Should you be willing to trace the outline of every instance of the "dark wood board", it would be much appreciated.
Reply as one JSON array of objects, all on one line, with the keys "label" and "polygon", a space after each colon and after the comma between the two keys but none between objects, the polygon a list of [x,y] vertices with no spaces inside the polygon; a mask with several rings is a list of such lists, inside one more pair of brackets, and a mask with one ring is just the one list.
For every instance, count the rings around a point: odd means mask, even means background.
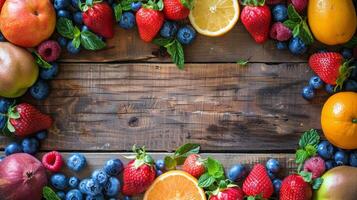
[{"label": "dark wood board", "polygon": [[[297,140],[302,132],[311,128],[320,128],[320,115],[322,103],[325,99],[325,94],[321,94],[312,102],[305,101],[301,96],[301,89],[307,82],[312,73],[305,64],[283,64],[279,65],[251,64],[247,66],[239,66],[235,64],[191,64],[186,66],[186,70],[180,71],[172,64],[64,64],[60,66],[61,72],[58,78],[52,82],[52,92],[49,98],[42,102],[35,102],[43,111],[52,115],[55,120],[55,126],[51,129],[49,138],[43,143],[42,150],[49,150],[53,149],[70,151],[77,150],[98,152],[103,151],[128,151],[133,144],[144,145],[153,151],[169,151],[187,142],[201,143],[204,151],[245,152],[254,152],[265,151],[273,152],[292,151],[296,146]],[[1,138],[0,143],[3,148],[9,140]]]},{"label": "dark wood board", "polygon": [[[222,37],[217,37],[215,38],[199,35],[193,44],[185,48],[186,61],[190,63],[196,62],[203,63],[219,62],[230,63],[234,63],[240,59],[249,59],[253,62],[306,62],[306,57],[292,55],[288,50],[282,51],[277,50],[274,41],[270,40],[264,44],[256,44],[244,28],[239,21],[239,23],[233,30]],[[107,41],[107,47],[105,50],[94,52],[82,52],[77,55],[72,55],[64,54],[62,61],[69,62],[111,62],[118,61],[141,62],[171,62],[170,59],[158,56],[158,46],[144,42],[139,38],[137,29],[128,31],[117,27],[115,37]]]}]

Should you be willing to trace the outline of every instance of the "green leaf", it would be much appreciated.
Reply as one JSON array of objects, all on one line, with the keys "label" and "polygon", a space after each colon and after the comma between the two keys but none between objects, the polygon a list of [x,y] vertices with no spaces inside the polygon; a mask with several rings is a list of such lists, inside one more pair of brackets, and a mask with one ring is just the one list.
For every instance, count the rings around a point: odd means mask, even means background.
[{"label": "green leaf", "polygon": [[299,35],[301,39],[305,42],[305,44],[309,45],[313,43],[314,41],[313,35],[312,34],[310,30],[308,25],[307,24],[306,19],[302,21],[300,28],[300,33]]},{"label": "green leaf", "polygon": [[312,173],[304,171],[302,171],[298,174],[304,179],[305,182],[310,183],[312,180]]},{"label": "green leaf", "polygon": [[308,144],[307,146],[306,144],[305,150],[308,155],[308,157],[310,157],[315,156],[317,152],[317,148],[314,146],[310,144]]},{"label": "green leaf", "polygon": [[284,23],[285,26],[287,27],[291,30],[293,30],[295,26],[296,26],[300,23],[292,20],[286,20]]},{"label": "green leaf", "polygon": [[164,7],[164,5],[163,0],[159,0],[156,4],[157,5],[157,9],[156,10],[162,11]]},{"label": "green leaf", "polygon": [[173,42],[165,46],[169,55],[171,56],[172,61],[176,64],[179,69],[184,69],[185,58],[184,57],[184,52],[183,47],[180,42],[175,39]]},{"label": "green leaf", "polygon": [[81,33],[81,32],[77,26],[75,26],[73,31],[74,37],[80,37]]},{"label": "green leaf", "polygon": [[173,42],[173,39],[161,38],[155,38],[153,41],[153,43],[159,46],[163,46],[163,47],[167,45],[168,45]]},{"label": "green leaf", "polygon": [[317,131],[318,130],[312,129],[310,130],[305,132],[302,136],[299,141],[299,147],[304,149],[307,145],[317,146],[320,140],[320,137]]},{"label": "green leaf", "polygon": [[48,69],[52,67],[52,65],[46,61],[36,52],[32,52],[33,57],[34,55],[35,60],[38,65],[39,66],[43,68]]},{"label": "green leaf", "polygon": [[72,43],[75,48],[79,48],[81,43],[80,37],[75,37],[72,41]]},{"label": "green leaf", "polygon": [[98,36],[91,32],[86,30],[87,31],[82,31],[81,36],[81,43],[84,48],[88,50],[98,50],[102,49],[106,47],[106,45]]},{"label": "green leaf", "polygon": [[247,200],[255,200],[257,199],[253,196],[249,196],[248,195]]},{"label": "green leaf", "polygon": [[245,66],[249,63],[249,60],[243,59],[239,59],[237,62],[238,65]]},{"label": "green leaf", "polygon": [[198,182],[198,186],[202,188],[207,188],[209,187],[216,181],[214,177],[207,173],[203,174],[199,179]]},{"label": "green leaf", "polygon": [[206,164],[206,166],[208,174],[209,174],[217,179],[221,179],[224,175],[224,171],[223,166],[220,162],[210,157],[208,157]]},{"label": "green leaf", "polygon": [[313,189],[316,190],[318,190],[322,184],[323,182],[323,178],[319,177],[319,178],[314,179],[312,185],[313,185]]},{"label": "green leaf", "polygon": [[46,186],[44,187],[43,188],[43,197],[47,200],[61,200],[51,188],[47,186]]},{"label": "green leaf", "polygon": [[344,47],[349,48],[353,48],[357,46],[357,37],[355,36],[353,36],[347,43],[343,45]]},{"label": "green leaf", "polygon": [[176,169],[177,164],[175,159],[169,156],[166,156],[164,159],[165,166],[167,170],[171,170]]},{"label": "green leaf", "polygon": [[185,144],[180,147],[175,151],[174,155],[177,156],[187,156],[191,154],[195,154],[199,153],[200,147],[200,146],[201,145],[192,143],[189,143]]},{"label": "green leaf", "polygon": [[298,25],[294,27],[292,32],[293,36],[293,37],[297,37],[300,33],[300,25]]},{"label": "green leaf", "polygon": [[304,149],[300,149],[296,151],[295,158],[295,162],[299,164],[301,164],[305,162],[305,161],[309,156],[309,155]]},{"label": "green leaf", "polygon": [[60,17],[57,22],[56,27],[58,33],[62,36],[67,38],[72,39],[74,38],[74,27],[72,21],[66,18],[62,17]]},{"label": "green leaf", "polygon": [[180,0],[182,4],[183,5],[187,8],[191,10],[193,9],[193,0]]},{"label": "green leaf", "polygon": [[288,18],[293,21],[301,21],[302,19],[298,12],[297,12],[292,4],[291,3],[288,7]]},{"label": "green leaf", "polygon": [[16,130],[15,129],[13,125],[11,124],[10,119],[11,118],[8,118],[7,123],[7,128],[11,133],[15,133]]},{"label": "green leaf", "polygon": [[121,4],[119,4],[119,3],[114,6],[114,11],[115,19],[117,22],[120,21],[120,20],[122,16],[122,12],[123,10]]}]

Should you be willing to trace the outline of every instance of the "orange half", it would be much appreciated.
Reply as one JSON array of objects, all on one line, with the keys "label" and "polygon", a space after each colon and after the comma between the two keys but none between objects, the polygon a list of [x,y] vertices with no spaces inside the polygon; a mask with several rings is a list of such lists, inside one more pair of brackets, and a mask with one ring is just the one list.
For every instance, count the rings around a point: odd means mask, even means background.
[{"label": "orange half", "polygon": [[146,192],[144,196],[144,200],[206,200],[205,194],[202,188],[198,187],[198,182],[196,178],[185,172],[177,170],[173,170],[163,174],[157,178],[151,186]]}]

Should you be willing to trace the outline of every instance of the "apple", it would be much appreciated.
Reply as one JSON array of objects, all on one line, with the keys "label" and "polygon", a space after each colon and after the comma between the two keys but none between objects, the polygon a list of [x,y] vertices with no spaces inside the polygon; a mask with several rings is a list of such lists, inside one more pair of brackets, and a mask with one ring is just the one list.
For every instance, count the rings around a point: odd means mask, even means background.
[{"label": "apple", "polygon": [[56,14],[53,6],[50,0],[6,0],[1,10],[0,17],[0,29],[5,38],[12,43],[24,47],[34,47],[38,45],[43,41],[47,39],[51,36],[55,29],[56,23]]},{"label": "apple", "polygon": [[26,50],[22,48],[7,42],[0,42],[0,96],[10,98],[15,98],[23,95],[27,90],[30,87],[36,82],[39,73],[39,69],[32,55]]}]

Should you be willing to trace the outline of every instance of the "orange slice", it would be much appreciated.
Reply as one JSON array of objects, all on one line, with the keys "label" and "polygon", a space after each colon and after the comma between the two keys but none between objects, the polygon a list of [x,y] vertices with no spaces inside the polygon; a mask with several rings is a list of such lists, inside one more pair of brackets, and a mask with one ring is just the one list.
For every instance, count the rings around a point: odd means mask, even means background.
[{"label": "orange slice", "polygon": [[154,182],[146,192],[144,196],[144,200],[207,200],[204,191],[198,186],[198,182],[196,178],[185,172],[177,170],[173,170],[163,174],[157,178]]}]

